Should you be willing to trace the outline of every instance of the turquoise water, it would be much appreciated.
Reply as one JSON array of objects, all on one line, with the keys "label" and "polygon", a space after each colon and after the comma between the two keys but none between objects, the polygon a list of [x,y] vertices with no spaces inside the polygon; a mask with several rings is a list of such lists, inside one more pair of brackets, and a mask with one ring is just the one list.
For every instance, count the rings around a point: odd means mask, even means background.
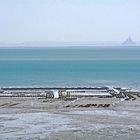
[{"label": "turquoise water", "polygon": [[139,89],[140,85],[140,49],[66,49],[60,48],[62,49],[57,49],[29,48],[28,49],[22,48],[19,49],[15,48],[10,48],[6,49],[1,47],[0,52],[0,87],[7,86],[66,86],[99,86],[110,85],[130,87],[137,89]]}]

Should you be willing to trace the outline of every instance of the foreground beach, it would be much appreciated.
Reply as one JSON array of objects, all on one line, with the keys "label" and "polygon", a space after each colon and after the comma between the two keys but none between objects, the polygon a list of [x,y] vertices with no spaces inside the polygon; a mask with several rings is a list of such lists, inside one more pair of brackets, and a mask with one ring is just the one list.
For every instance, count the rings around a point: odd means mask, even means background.
[{"label": "foreground beach", "polygon": [[[23,140],[31,139],[36,140],[56,140],[54,139],[61,140],[91,140],[95,139],[97,140],[101,139],[108,140],[113,140],[111,139],[118,140],[122,139],[125,140],[132,140],[132,139],[136,140],[140,139],[140,110],[139,112],[140,104],[140,98],[136,98],[136,100],[120,101],[120,99],[114,97],[112,98],[83,97],[76,100],[70,101],[66,101],[58,99],[48,100],[44,98],[32,97],[0,97],[0,139],[3,140],[9,139],[12,140],[24,139]],[[104,104],[111,104],[107,107],[103,107]],[[98,104],[96,106],[92,104]]]}]

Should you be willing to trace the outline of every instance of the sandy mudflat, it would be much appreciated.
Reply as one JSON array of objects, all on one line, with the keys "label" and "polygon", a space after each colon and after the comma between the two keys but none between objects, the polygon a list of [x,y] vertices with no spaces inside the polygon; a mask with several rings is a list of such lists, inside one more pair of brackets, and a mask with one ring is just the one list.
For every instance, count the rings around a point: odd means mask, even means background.
[{"label": "sandy mudflat", "polygon": [[[30,140],[28,139],[37,140],[103,140],[140,140],[140,102],[139,98],[134,101],[128,101],[120,102],[119,99],[113,98],[81,98],[75,101],[64,101],[60,100],[52,101],[46,101],[45,99],[31,98],[12,98],[4,97],[0,99],[0,140]],[[110,104],[111,106],[107,108],[99,107],[77,107],[88,103],[89,104]]]}]

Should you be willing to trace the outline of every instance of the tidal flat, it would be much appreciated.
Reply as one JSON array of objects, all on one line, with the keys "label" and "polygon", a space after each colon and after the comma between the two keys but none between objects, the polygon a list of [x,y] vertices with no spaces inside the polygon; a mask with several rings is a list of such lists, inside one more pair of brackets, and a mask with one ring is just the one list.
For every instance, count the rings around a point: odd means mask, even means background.
[{"label": "tidal flat", "polygon": [[[92,139],[101,140],[101,139],[108,140],[140,140],[140,98],[136,98],[136,100],[120,101],[120,99],[114,98],[107,98],[87,97],[83,97],[73,101],[55,100],[49,100],[44,98],[30,97],[0,97],[0,139],[3,140],[30,140],[28,139],[35,140],[86,140],[94,140]],[[99,106],[99,104],[110,104],[110,106],[108,107]],[[97,104],[97,106],[84,106],[87,104]]]}]

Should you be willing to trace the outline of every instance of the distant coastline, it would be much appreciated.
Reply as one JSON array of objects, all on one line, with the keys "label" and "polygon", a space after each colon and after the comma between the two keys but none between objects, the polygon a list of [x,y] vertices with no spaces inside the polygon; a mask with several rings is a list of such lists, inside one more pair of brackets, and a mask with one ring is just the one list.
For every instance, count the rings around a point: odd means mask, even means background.
[{"label": "distant coastline", "polygon": [[123,42],[111,41],[30,41],[19,43],[21,42],[13,43],[0,43],[0,47],[15,47],[13,48],[17,47],[21,48],[22,47],[28,47],[26,48],[35,47],[33,48],[40,47],[53,48],[57,47],[58,48],[86,48],[90,47],[89,48],[93,47],[94,48],[119,48],[128,47],[126,48],[133,47],[140,47],[140,42],[136,41],[134,42],[130,37],[128,38]]}]

